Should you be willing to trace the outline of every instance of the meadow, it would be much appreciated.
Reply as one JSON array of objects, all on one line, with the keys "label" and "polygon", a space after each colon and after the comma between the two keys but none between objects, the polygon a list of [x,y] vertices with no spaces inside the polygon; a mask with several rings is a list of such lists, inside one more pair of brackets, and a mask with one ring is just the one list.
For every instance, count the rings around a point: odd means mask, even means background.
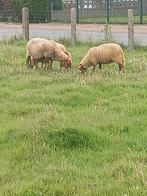
[{"label": "meadow", "polygon": [[84,55],[90,46],[87,44],[79,44],[75,49],[67,45],[73,56],[73,67],[70,73],[65,71],[61,72],[58,71],[59,63],[54,63],[52,72],[44,69],[28,69],[25,64],[25,43],[21,41],[0,42],[0,195],[16,196],[61,195],[65,195],[90,196],[95,195],[106,196],[104,195],[132,196],[147,195],[147,48],[138,47],[134,51],[130,52],[124,47],[124,51],[126,64],[126,74],[122,75],[118,73],[118,66],[114,64],[108,65],[103,65],[101,70],[97,67],[96,72],[92,75],[90,69],[86,74],[82,75],[78,73],[77,69],[79,57]]}]

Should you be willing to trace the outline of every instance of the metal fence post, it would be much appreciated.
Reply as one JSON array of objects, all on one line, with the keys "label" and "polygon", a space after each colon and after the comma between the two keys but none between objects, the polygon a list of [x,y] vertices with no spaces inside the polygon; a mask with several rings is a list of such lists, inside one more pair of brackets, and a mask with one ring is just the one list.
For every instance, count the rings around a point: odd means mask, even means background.
[{"label": "metal fence post", "polygon": [[76,18],[77,21],[75,22],[79,23],[79,0],[76,0],[76,8],[77,18],[76,16],[77,20]]},{"label": "metal fence post", "polygon": [[140,0],[140,24],[143,24],[143,0]]},{"label": "metal fence post", "polygon": [[49,22],[52,22],[52,16],[53,8],[53,4],[52,0],[49,0]]},{"label": "metal fence post", "polygon": [[134,48],[134,23],[133,18],[134,14],[133,13],[133,9],[128,9],[128,48],[129,50],[133,50]]},{"label": "metal fence post", "polygon": [[29,40],[29,9],[27,7],[23,7],[22,10],[22,19],[23,33],[23,37],[25,40]]},{"label": "metal fence post", "polygon": [[110,21],[110,15],[109,11],[110,7],[110,0],[107,0],[107,6],[106,4],[107,14],[107,23],[111,22]]}]

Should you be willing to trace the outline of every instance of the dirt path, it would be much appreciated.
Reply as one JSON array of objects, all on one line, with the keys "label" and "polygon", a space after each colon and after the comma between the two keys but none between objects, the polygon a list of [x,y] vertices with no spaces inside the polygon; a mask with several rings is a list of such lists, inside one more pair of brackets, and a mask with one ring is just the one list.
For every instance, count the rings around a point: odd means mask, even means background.
[{"label": "dirt path", "polygon": [[[30,27],[36,29],[34,28],[41,29],[49,29],[60,30],[58,29],[66,30],[70,30],[70,24],[60,23],[49,23],[47,24],[30,24]],[[77,27],[78,30],[87,31],[100,31],[104,28],[104,24],[78,24]],[[111,24],[112,32],[127,32],[128,30],[128,26],[126,25],[117,25]],[[2,23],[0,23],[0,28],[15,29],[21,29],[22,27],[22,25],[20,24]],[[137,33],[143,33],[143,34],[147,33],[147,25],[134,25],[134,32]]]},{"label": "dirt path", "polygon": [[[35,37],[45,37],[43,38],[58,40],[62,38],[70,39],[71,33],[71,28],[70,24],[60,23],[50,23],[48,24],[30,24],[30,38]],[[78,24],[77,27],[77,34],[78,40],[85,41],[90,41],[90,40],[95,42],[101,39],[103,39],[103,35],[102,30],[102,28],[103,30],[105,25],[101,24]],[[22,35],[22,24],[20,24],[0,23],[0,39],[8,39],[14,37],[21,37]],[[126,25],[113,25],[115,24],[111,25],[112,33],[112,34],[114,38],[118,43],[122,43],[127,44],[128,42],[128,26]],[[134,25],[134,33],[135,41],[140,44],[147,45],[147,25]]]}]

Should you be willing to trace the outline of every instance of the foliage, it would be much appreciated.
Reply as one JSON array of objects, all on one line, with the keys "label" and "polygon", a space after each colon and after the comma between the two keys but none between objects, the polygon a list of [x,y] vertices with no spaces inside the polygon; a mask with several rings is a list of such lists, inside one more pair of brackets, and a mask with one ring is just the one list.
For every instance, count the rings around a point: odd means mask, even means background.
[{"label": "foliage", "polygon": [[114,39],[112,33],[111,26],[107,24],[106,24],[102,30],[102,32],[104,35],[103,41],[106,43],[109,43],[114,41]]},{"label": "foliage", "polygon": [[[28,7],[30,11],[30,22],[46,22],[50,21],[51,15],[50,17],[51,11],[51,1],[45,0],[39,1],[41,0],[12,0],[12,5],[15,10],[16,14],[17,13],[21,12],[22,7]],[[62,7],[62,1],[54,0],[53,1],[54,9],[61,9]]]},{"label": "foliage", "polygon": [[12,3],[13,5],[16,9],[21,8],[25,6],[32,10],[35,10],[39,12],[42,12],[42,10],[48,10],[48,8],[47,8],[51,2],[53,3],[54,7],[54,9],[61,9],[62,7],[62,0],[41,0],[43,1],[37,0],[12,0]]},{"label": "foliage", "polygon": [[97,69],[93,75],[89,74],[81,75],[77,73],[78,57],[84,55],[90,46],[81,44],[74,48],[67,47],[72,54],[73,60],[73,68],[71,73],[58,71],[59,63],[54,62],[53,67],[53,72],[41,69],[28,70],[25,64],[25,42],[12,40],[0,43],[0,87],[1,91],[0,96],[0,189],[0,195],[76,195],[80,196],[87,195],[146,195],[147,171],[147,120],[146,116],[147,112],[147,106],[146,102],[147,92],[147,63],[146,49],[140,49],[129,52],[124,49],[126,64],[126,75],[120,75],[118,72],[118,67],[114,64],[102,66],[102,70]]}]

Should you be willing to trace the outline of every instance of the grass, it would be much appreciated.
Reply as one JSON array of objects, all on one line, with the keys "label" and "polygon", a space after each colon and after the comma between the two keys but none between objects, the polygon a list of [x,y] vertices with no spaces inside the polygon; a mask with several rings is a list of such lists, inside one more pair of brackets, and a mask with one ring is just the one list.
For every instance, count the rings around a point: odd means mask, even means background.
[{"label": "grass", "polygon": [[[79,21],[81,23],[107,23],[107,17],[105,16],[101,17],[97,17],[85,18],[87,17],[83,18],[80,18]],[[126,16],[127,17],[123,16],[110,16],[109,19],[109,23],[112,24],[127,24],[128,22],[128,17]],[[140,22],[140,16],[134,16],[134,22],[135,24],[139,24]],[[147,17],[145,14],[143,17],[143,24],[146,24],[147,18]]]},{"label": "grass", "polygon": [[72,54],[73,58],[73,68],[71,73],[64,72],[59,73],[58,68],[58,63],[55,63],[53,72],[41,69],[27,70],[25,63],[25,44],[21,41],[13,42],[1,42],[0,47],[0,138],[0,195],[21,195],[25,196],[40,195],[105,195],[119,195],[135,196],[147,194],[147,96],[147,53],[146,48],[138,48],[132,52],[129,52],[124,48],[127,74],[122,76],[118,72],[118,68],[115,64],[103,66],[101,72],[98,68],[92,76],[90,72],[82,76],[77,73],[77,67],[79,56],[83,56],[91,45],[86,45],[80,44],[75,48],[68,47]]}]

